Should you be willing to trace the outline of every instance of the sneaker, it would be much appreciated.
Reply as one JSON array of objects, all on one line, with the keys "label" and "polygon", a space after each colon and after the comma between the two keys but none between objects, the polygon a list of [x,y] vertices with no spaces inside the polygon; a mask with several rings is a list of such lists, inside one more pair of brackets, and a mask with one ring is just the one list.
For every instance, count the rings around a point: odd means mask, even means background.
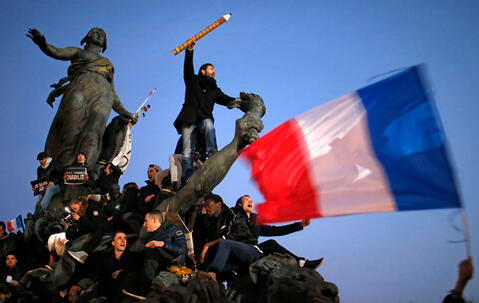
[{"label": "sneaker", "polygon": [[129,297],[134,298],[140,300],[144,300],[147,298],[145,297],[131,293],[127,291],[124,289],[123,288],[122,293],[125,295]]},{"label": "sneaker", "polygon": [[303,267],[306,268],[308,268],[312,270],[315,270],[321,266],[324,261],[324,258],[319,258],[321,259],[313,260],[306,260]]},{"label": "sneaker", "polygon": [[168,197],[174,196],[176,193],[175,191],[169,188],[161,188],[160,190],[162,193]]},{"label": "sneaker", "polygon": [[88,253],[85,253],[87,252],[80,250],[82,251],[68,251],[69,255],[78,262],[82,264],[84,264],[86,260],[88,257]]}]

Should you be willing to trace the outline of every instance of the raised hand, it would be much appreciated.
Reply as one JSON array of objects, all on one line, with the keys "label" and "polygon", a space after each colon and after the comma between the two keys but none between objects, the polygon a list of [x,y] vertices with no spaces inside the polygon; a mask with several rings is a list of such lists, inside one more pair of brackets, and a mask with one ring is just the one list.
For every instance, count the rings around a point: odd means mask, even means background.
[{"label": "raised hand", "polygon": [[40,46],[45,45],[46,43],[46,39],[44,35],[41,32],[35,28],[29,28],[28,33],[25,35],[30,38],[31,38],[34,43]]}]

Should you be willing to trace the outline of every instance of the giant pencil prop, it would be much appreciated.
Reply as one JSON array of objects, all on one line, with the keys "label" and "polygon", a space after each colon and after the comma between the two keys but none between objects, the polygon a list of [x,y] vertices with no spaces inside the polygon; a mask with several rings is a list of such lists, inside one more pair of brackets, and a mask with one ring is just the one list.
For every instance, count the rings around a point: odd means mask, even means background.
[{"label": "giant pencil prop", "polygon": [[[200,32],[192,37],[194,41],[197,41],[216,28],[227,21],[228,21],[231,16],[231,13],[230,13],[223,16],[209,26],[204,29]],[[185,42],[176,48],[172,51],[174,55],[176,55],[191,45],[192,41],[192,40]]]}]

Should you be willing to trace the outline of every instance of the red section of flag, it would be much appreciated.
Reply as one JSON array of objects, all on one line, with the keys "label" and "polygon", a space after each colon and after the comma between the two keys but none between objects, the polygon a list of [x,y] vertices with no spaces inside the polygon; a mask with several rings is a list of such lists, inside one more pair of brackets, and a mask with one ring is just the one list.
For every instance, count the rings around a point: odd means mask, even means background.
[{"label": "red section of flag", "polygon": [[242,155],[251,162],[252,175],[267,202],[257,205],[257,211],[260,222],[269,223],[289,221],[317,217],[321,217],[317,205],[318,198],[316,191],[313,187],[309,174],[310,156],[307,145],[302,132],[296,120],[292,119],[280,125],[257,140],[243,151]]},{"label": "red section of flag", "polygon": [[15,230],[15,228],[12,224],[11,221],[7,221],[9,222],[6,222],[7,229],[10,233],[11,232]]}]

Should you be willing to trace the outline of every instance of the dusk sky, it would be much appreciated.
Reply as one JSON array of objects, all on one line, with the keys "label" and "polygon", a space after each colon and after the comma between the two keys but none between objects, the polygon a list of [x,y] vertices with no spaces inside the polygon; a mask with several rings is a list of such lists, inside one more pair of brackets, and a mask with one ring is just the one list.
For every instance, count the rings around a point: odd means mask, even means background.
[{"label": "dusk sky", "polygon": [[[183,64],[184,53],[174,56],[170,51],[226,13],[232,13],[230,20],[198,42],[194,54],[195,71],[204,62],[215,64],[217,84],[226,94],[236,97],[241,91],[258,93],[263,99],[267,109],[263,134],[289,119],[328,101],[370,84],[373,77],[401,68],[425,63],[447,135],[450,154],[470,226],[473,263],[479,255],[479,191],[478,138],[479,2],[470,0],[458,1],[322,1],[146,1],[1,1],[0,81],[3,94],[1,112],[2,122],[0,158],[3,162],[0,177],[2,197],[0,220],[5,221],[34,211],[35,200],[29,182],[36,179],[37,153],[43,150],[50,125],[60,102],[56,101],[52,110],[46,103],[51,85],[66,75],[69,62],[55,60],[47,56],[25,35],[30,27],[38,28],[50,43],[57,47],[80,46],[80,41],[93,26],[102,27],[107,34],[108,47],[104,55],[115,65],[115,90],[128,111],[135,111],[153,87],[159,89],[150,102],[151,108],[132,130],[133,147],[131,164],[120,180],[120,185],[133,181],[142,187],[148,164],[155,163],[166,169],[169,154],[173,153],[178,136],[173,124],[184,100]],[[361,215],[316,219],[303,231],[275,239],[292,252],[310,259],[325,257],[325,263],[317,270],[325,279],[338,285],[341,302],[439,302],[454,287],[457,276],[457,265],[466,255],[462,234],[454,229],[461,226],[461,218],[456,208]],[[242,194],[250,194],[256,204],[264,199],[251,180],[248,166],[239,159],[222,183],[214,189],[230,207]],[[218,146],[223,147],[233,139],[235,121],[243,113],[217,105],[214,112]],[[465,297],[479,299],[478,273],[465,290]]]}]

